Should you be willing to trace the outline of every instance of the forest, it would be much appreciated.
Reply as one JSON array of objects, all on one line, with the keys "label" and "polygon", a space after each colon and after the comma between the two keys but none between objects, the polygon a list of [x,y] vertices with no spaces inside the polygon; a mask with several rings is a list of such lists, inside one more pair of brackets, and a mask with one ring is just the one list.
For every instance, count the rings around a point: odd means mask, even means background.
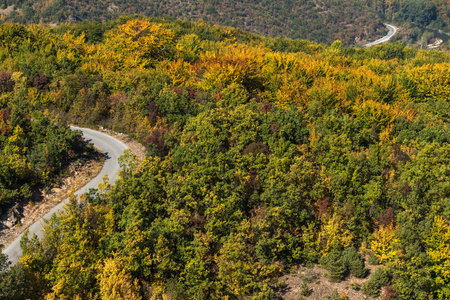
[{"label": "forest", "polygon": [[25,77],[22,72],[10,72],[0,71],[0,87],[1,91],[0,106],[0,216],[6,209],[23,200],[31,199],[37,189],[49,186],[54,182],[55,176],[62,174],[70,161],[79,157],[86,150],[80,133],[71,131],[67,126],[55,124],[43,115],[37,108],[41,96],[38,89],[44,89],[48,78],[42,74]]},{"label": "forest", "polygon": [[131,1],[117,0],[84,1],[72,0],[0,0],[0,22],[19,22],[23,24],[43,23],[56,25],[68,22],[92,21],[101,22],[116,20],[121,15],[137,13],[149,17],[166,17],[196,21],[202,18],[205,22],[225,26],[230,26],[273,37],[286,37],[296,39],[305,39],[317,42],[330,44],[338,39],[346,46],[361,46],[386,34],[387,30],[382,25],[383,21],[403,28],[395,38],[418,48],[431,43],[436,36],[424,30],[423,27],[450,32],[450,3],[446,0],[323,0],[319,1],[305,0],[259,1],[253,0],[243,1],[229,0],[225,1],[207,0],[194,0],[187,2],[173,0],[159,1],[135,0]]},{"label": "forest", "polygon": [[[146,146],[147,156],[141,162],[128,151],[121,159],[121,179],[111,186],[106,178],[100,187],[78,198],[72,195],[66,210],[46,221],[43,240],[26,234],[21,242],[23,253],[19,263],[9,269],[5,257],[0,255],[0,299],[272,299],[282,284],[277,278],[304,264],[317,264],[328,270],[327,280],[338,282],[349,276],[369,278],[361,288],[366,296],[378,297],[383,289],[385,299],[448,299],[450,295],[450,122],[450,53],[416,50],[397,42],[361,49],[347,48],[338,40],[329,45],[286,38],[271,38],[238,29],[183,20],[124,16],[105,23],[85,22],[56,26],[0,24],[1,146],[1,200],[28,196],[29,184],[46,180],[71,154],[80,134],[70,132],[66,125],[100,126],[128,134]],[[367,271],[366,264],[377,266],[375,273]]]},{"label": "forest", "polygon": [[301,38],[329,44],[338,39],[346,45],[353,45],[362,41],[373,40],[386,33],[380,17],[375,10],[364,2],[359,0],[350,0],[340,1],[326,0],[317,2],[308,0],[260,1],[235,1],[197,0],[186,2],[173,0],[161,1],[145,1],[141,0],[127,1],[122,0],[108,1],[103,0],[99,1],[57,0],[47,1],[37,0],[0,0],[1,8],[15,8],[9,13],[5,13],[2,17],[3,22],[7,21],[20,22],[26,24],[41,22],[59,24],[66,22],[93,21],[103,22],[116,19],[120,15],[137,13],[150,17],[168,17],[193,21],[200,19],[210,23],[225,26],[230,26],[261,34],[277,37]]}]

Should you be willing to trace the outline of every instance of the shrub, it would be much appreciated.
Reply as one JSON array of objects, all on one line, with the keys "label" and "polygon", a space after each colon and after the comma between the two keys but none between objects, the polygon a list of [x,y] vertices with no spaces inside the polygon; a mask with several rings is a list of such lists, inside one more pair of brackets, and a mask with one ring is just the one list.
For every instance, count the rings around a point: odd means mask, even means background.
[{"label": "shrub", "polygon": [[314,282],[317,278],[317,274],[313,271],[310,269],[308,269],[302,276],[301,274],[301,278],[304,283],[310,283]]},{"label": "shrub", "polygon": [[0,74],[0,92],[4,93],[12,91],[14,87],[15,82],[11,79],[12,73],[1,71]]},{"label": "shrub", "polygon": [[39,75],[34,75],[30,77],[30,81],[32,86],[39,90],[43,90],[47,89],[50,82],[48,77],[46,75],[42,74],[37,74]]},{"label": "shrub", "polygon": [[342,262],[341,258],[341,254],[338,250],[334,250],[329,253],[321,258],[319,262],[325,269],[329,271],[328,278],[330,282],[338,282],[342,280],[344,278],[345,268]]},{"label": "shrub", "polygon": [[380,263],[379,257],[378,259],[373,253],[369,255],[368,260],[367,259],[368,264],[373,265],[379,265]]},{"label": "shrub", "polygon": [[391,274],[383,267],[378,267],[369,279],[362,287],[362,292],[366,295],[370,296],[371,297],[377,297],[379,296],[381,287],[387,285],[391,278]]},{"label": "shrub", "polygon": [[349,247],[351,248],[347,248],[342,252],[341,257],[341,259],[345,268],[354,276],[358,278],[365,278],[368,272],[368,268],[367,270],[364,265],[364,261],[362,257],[356,250],[354,247]]},{"label": "shrub", "polygon": [[364,267],[364,261],[362,257],[355,248],[351,247],[345,249],[341,252],[334,250],[329,253],[321,258],[319,262],[325,269],[329,271],[328,277],[330,281],[334,282],[338,282],[342,280],[346,275],[350,273],[356,277],[361,278],[365,277],[369,271]]},{"label": "shrub", "polygon": [[302,296],[306,296],[306,297],[310,295],[311,294],[311,290],[306,283],[303,283],[301,286],[301,292],[300,292]]},{"label": "shrub", "polygon": [[164,136],[167,130],[163,128],[157,128],[152,131],[146,141],[146,147],[149,154],[153,156],[158,156],[162,158],[167,154],[167,150],[164,143],[165,138]]}]

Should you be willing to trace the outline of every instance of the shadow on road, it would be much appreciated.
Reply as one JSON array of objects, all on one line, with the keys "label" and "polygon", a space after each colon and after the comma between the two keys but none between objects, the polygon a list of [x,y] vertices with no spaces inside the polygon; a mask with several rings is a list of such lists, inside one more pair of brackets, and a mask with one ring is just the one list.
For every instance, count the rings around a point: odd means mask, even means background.
[{"label": "shadow on road", "polygon": [[108,152],[105,152],[104,154],[105,160],[111,159],[111,158],[108,154]]}]

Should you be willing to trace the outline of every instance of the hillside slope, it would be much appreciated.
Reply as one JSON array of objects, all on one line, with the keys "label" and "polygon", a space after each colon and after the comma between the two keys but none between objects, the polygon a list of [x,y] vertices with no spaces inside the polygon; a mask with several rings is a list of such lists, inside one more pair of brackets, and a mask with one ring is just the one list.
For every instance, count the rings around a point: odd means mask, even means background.
[{"label": "hillside slope", "polygon": [[[30,236],[22,239],[22,262],[6,272],[5,257],[0,254],[0,299],[270,299],[287,292],[279,276],[292,273],[301,265],[321,264],[330,282],[343,282],[351,278],[368,278],[360,287],[356,281],[348,289],[359,289],[369,297],[378,297],[383,286],[385,299],[450,299],[448,265],[450,261],[450,104],[450,53],[415,50],[396,42],[361,49],[345,48],[338,41],[329,46],[300,40],[275,39],[206,23],[123,17],[104,26],[110,28],[97,44],[86,43],[82,34],[75,35],[60,28],[0,24],[0,70],[11,73],[16,85],[0,95],[0,109],[5,110],[10,103],[33,104],[33,116],[38,113],[83,126],[100,125],[138,140],[146,147],[147,157],[141,162],[129,154],[122,157],[120,177],[113,187],[105,180],[98,189],[71,201],[65,210],[45,224],[44,238],[40,241]],[[318,273],[304,271],[302,294],[310,294]],[[37,75],[47,78],[45,86],[35,84]],[[315,289],[309,297],[325,299]],[[21,141],[20,136],[10,139],[12,147]],[[346,295],[330,295],[331,299],[346,299]],[[378,266],[368,270],[366,262]]]},{"label": "hillside slope", "polygon": [[305,39],[329,44],[338,39],[346,45],[351,45],[361,40],[374,40],[386,31],[381,24],[381,20],[374,10],[359,0],[346,0],[342,1],[324,0],[320,1],[300,0],[285,0],[281,1],[263,0],[249,0],[245,1],[229,0],[225,1],[207,0],[180,1],[176,0],[157,1],[153,0],[141,0],[127,1],[123,0],[105,1],[54,0],[48,1],[40,0],[36,1],[28,0],[1,0],[4,8],[13,5],[18,9],[10,14],[3,16],[4,21],[15,21],[25,23],[58,23],[85,20],[105,21],[113,19],[120,15],[138,13],[146,16],[157,17],[171,17],[192,20],[202,19],[210,23],[240,28],[246,30],[271,36],[280,36]]}]

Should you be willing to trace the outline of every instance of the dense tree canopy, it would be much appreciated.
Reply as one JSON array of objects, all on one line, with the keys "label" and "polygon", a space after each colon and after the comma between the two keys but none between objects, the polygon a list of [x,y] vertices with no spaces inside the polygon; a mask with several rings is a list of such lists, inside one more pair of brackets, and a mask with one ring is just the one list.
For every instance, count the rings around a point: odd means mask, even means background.
[{"label": "dense tree canopy", "polygon": [[[352,45],[361,46],[368,42],[373,41],[387,33],[382,23],[387,21],[401,28],[393,39],[400,40],[416,48],[422,48],[437,41],[437,37],[445,42],[438,47],[449,50],[448,35],[450,24],[450,8],[448,0],[323,0],[319,1],[303,0],[285,0],[277,1],[271,0],[247,1],[225,0],[221,1],[211,0],[192,0],[188,2],[172,0],[161,1],[149,0],[136,0],[132,1],[116,0],[79,1],[79,0],[52,1],[36,0],[0,0],[0,22],[18,22],[24,24],[43,23],[56,25],[64,24],[78,33],[84,31],[88,40],[100,43],[105,32],[112,28],[103,22],[114,20],[121,15],[138,14],[149,17],[168,17],[194,21],[203,20],[209,23],[224,26],[230,26],[273,37],[300,38],[330,44],[337,39],[347,46]],[[81,22],[74,26],[74,22]]]},{"label": "dense tree canopy", "polygon": [[[66,167],[68,162],[78,156],[82,147],[79,132],[73,132],[66,126],[58,126],[36,109],[40,105],[40,101],[45,98],[43,90],[47,89],[48,79],[44,74],[32,75],[27,78],[21,71],[13,72],[1,71],[0,76],[0,83],[2,90],[0,106],[0,213],[4,206],[9,206],[20,200],[29,199],[32,195],[34,186],[49,184],[53,175],[57,175]],[[17,37],[14,32],[10,34]],[[23,27],[24,32],[28,31]]]},{"label": "dense tree canopy", "polygon": [[61,23],[79,21],[85,21],[83,29],[89,30],[89,38],[97,38],[100,32],[108,29],[99,22],[112,20],[123,14],[139,14],[149,17],[169,17],[189,20],[193,21],[201,19],[214,24],[225,26],[231,26],[275,37],[280,36],[294,38],[300,38],[330,43],[339,38],[347,45],[354,44],[361,40],[374,39],[384,32],[380,17],[375,10],[364,2],[359,0],[342,0],[337,2],[329,0],[318,2],[306,0],[292,0],[274,1],[270,0],[256,1],[238,1],[234,0],[222,1],[190,1],[189,3],[171,0],[167,1],[144,1],[140,0],[130,1],[119,0],[109,1],[88,1],[70,0],[64,1],[20,0],[1,0],[0,3],[5,7],[15,8],[10,13],[3,16],[4,20],[27,24],[34,23]]},{"label": "dense tree canopy", "polygon": [[[170,297],[174,299],[272,299],[278,277],[295,265],[306,262],[319,263],[330,272],[330,280],[338,281],[350,274],[360,278],[368,275],[363,259],[382,264],[362,288],[367,295],[378,295],[382,286],[389,285],[397,299],[448,299],[450,230],[449,171],[450,154],[449,55],[443,52],[414,50],[396,42],[365,49],[344,48],[339,40],[329,46],[298,40],[268,38],[227,27],[212,26],[198,22],[123,17],[103,25],[107,30],[98,40],[92,32],[83,33],[85,24],[48,28],[40,26],[0,25],[0,32],[5,38],[0,50],[0,77],[2,112],[4,167],[14,171],[18,179],[31,172],[43,178],[61,162],[62,153],[76,133],[53,138],[53,133],[67,130],[31,113],[83,125],[100,125],[130,135],[146,145],[147,157],[141,162],[128,153],[122,157],[121,179],[113,186],[105,183],[78,200],[73,196],[65,211],[46,222],[44,239],[24,235],[21,263],[1,275],[0,297],[21,291],[15,299],[144,299]],[[40,156],[45,148],[52,160]],[[0,178],[2,184],[16,184]],[[36,142],[29,145],[30,135]]]}]

